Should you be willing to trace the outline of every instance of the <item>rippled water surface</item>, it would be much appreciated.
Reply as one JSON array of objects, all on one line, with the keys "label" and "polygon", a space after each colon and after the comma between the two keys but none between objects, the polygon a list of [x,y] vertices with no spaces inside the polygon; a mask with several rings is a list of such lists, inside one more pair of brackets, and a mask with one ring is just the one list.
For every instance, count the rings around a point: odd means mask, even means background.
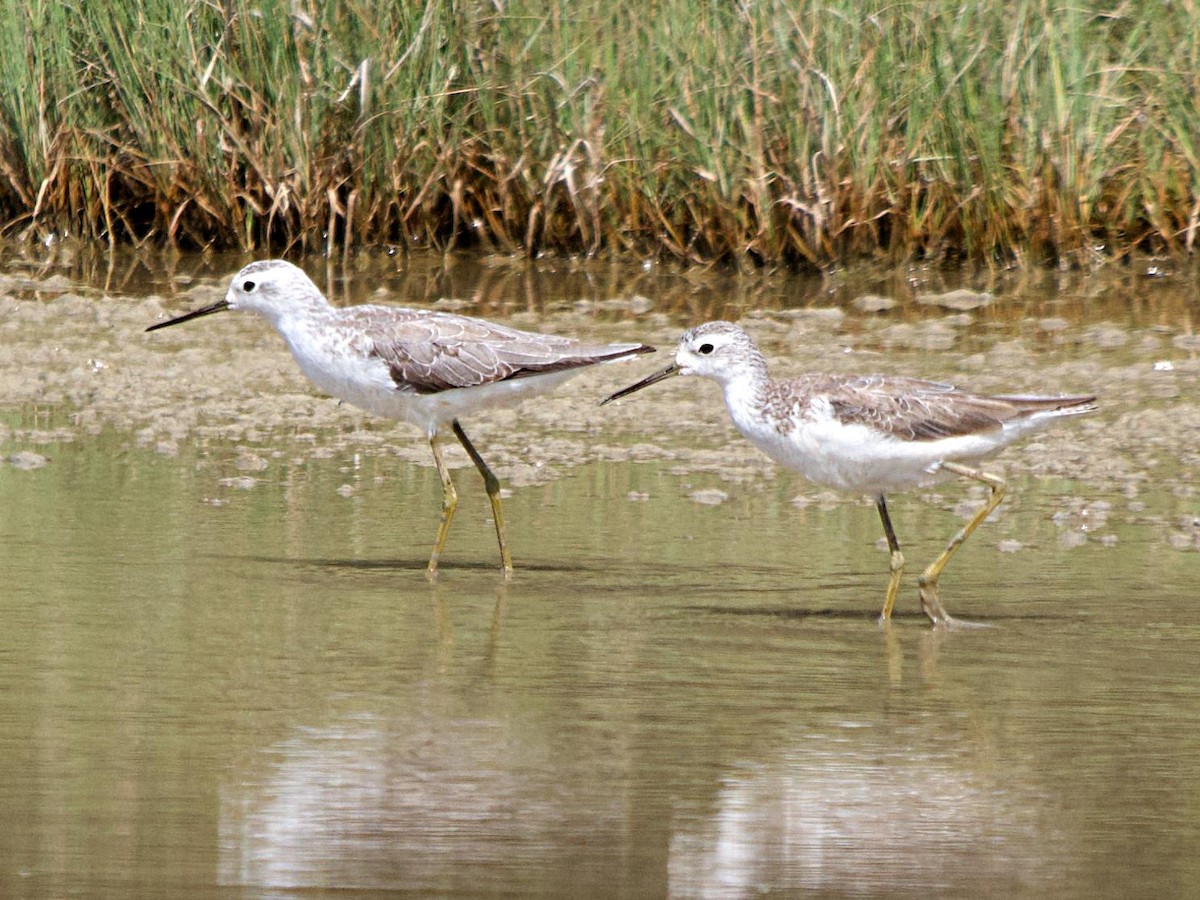
[{"label": "rippled water surface", "polygon": [[[151,345],[138,328],[192,298],[134,296],[132,313],[104,312],[112,296],[23,293],[16,287],[7,321],[9,399],[0,416],[0,642],[0,897],[274,897],[408,893],[417,896],[1189,896],[1200,888],[1200,729],[1196,448],[1186,440],[1195,382],[1186,319],[1194,301],[1141,295],[1121,322],[1074,294],[1069,311],[1040,299],[1044,331],[998,314],[956,324],[951,347],[935,352],[919,345],[928,316],[818,324],[812,341],[868,353],[893,370],[991,377],[998,366],[1015,389],[1035,389],[1038,370],[1068,390],[1111,378],[1116,396],[1098,416],[1004,455],[1011,496],[946,569],[941,594],[950,612],[992,627],[934,632],[917,610],[915,572],[906,577],[891,627],[876,623],[888,566],[874,509],[855,498],[837,500],[766,464],[732,436],[712,385],[681,383],[643,405],[595,412],[594,397],[660,364],[657,359],[579,386],[546,422],[534,411],[481,424],[479,444],[514,490],[505,502],[517,576],[502,583],[483,490],[469,466],[456,469],[461,505],[436,587],[423,577],[441,490],[416,432],[364,421],[288,381],[286,352],[255,370],[250,355],[280,350],[265,324],[231,317]],[[980,495],[954,482],[893,499],[892,514],[913,570],[935,555]],[[599,312],[602,335],[667,334],[719,310],[678,304],[656,321]],[[793,315],[758,320],[776,354],[805,342]],[[181,381],[212,405],[177,430],[186,409],[156,381]],[[276,394],[286,400],[249,423],[237,404]],[[917,346],[878,337],[898,324],[915,329]]]}]

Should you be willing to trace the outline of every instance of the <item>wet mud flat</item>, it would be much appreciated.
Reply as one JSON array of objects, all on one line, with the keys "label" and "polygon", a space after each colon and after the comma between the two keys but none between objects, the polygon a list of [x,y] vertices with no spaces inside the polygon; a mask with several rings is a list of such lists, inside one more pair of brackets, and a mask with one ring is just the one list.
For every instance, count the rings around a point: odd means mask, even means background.
[{"label": "wet mud flat", "polygon": [[[601,298],[560,295],[538,307],[496,315],[474,295],[417,299],[377,291],[370,300],[486,314],[515,326],[608,341],[645,341],[660,348],[654,356],[588,370],[552,394],[463,423],[508,488],[548,482],[595,461],[656,462],[675,475],[710,474],[727,487],[697,494],[696,503],[720,503],[730,492],[755,491],[786,475],[735,434],[716,387],[699,379],[677,379],[601,409],[599,399],[668,362],[681,330],[717,313],[739,319],[761,345],[777,378],[806,371],[895,373],[934,378],[982,392],[1098,392],[1100,413],[1055,427],[1003,452],[990,466],[1004,476],[1067,479],[1078,488],[1060,499],[1063,514],[1094,522],[1115,517],[1155,525],[1164,539],[1183,550],[1200,547],[1200,534],[1191,511],[1200,452],[1200,407],[1195,400],[1200,370],[1200,338],[1191,332],[1189,287],[1183,278],[1172,301],[1130,298],[1143,312],[1117,321],[1111,303],[1092,311],[1074,300],[1057,310],[1054,298],[965,290],[911,292],[901,301],[882,293],[815,290],[799,305],[746,309],[696,306],[694,276],[686,295],[649,298],[635,291]],[[217,459],[213,478],[237,478],[243,490],[274,465],[357,453],[432,465],[423,436],[409,426],[379,420],[317,393],[300,374],[277,333],[256,316],[235,313],[154,335],[143,332],[149,324],[223,297],[228,276],[177,279],[166,292],[128,283],[113,291],[62,275],[18,272],[0,278],[0,452],[9,465],[37,468],[38,447],[115,430],[135,445],[172,458],[185,443]],[[799,503],[862,502],[816,489],[796,478]],[[1175,498],[1169,509],[1147,507],[1146,489]],[[961,495],[948,488],[922,499],[953,506]],[[458,447],[447,447],[448,461],[457,468],[471,465]]]}]

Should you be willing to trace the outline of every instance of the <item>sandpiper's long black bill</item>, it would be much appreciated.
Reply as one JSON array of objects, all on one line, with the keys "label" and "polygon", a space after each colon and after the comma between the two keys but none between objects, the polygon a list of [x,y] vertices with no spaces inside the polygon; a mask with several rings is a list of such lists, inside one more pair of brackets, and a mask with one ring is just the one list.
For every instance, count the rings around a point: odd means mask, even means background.
[{"label": "sandpiper's long black bill", "polygon": [[614,393],[602,401],[600,405],[619,399],[656,383],[678,374],[681,370],[677,362],[672,364],[636,383]]},{"label": "sandpiper's long black bill", "polygon": [[183,323],[198,318],[227,310],[231,307],[227,300],[223,299],[217,302],[182,315],[150,326],[144,330],[148,332]]}]

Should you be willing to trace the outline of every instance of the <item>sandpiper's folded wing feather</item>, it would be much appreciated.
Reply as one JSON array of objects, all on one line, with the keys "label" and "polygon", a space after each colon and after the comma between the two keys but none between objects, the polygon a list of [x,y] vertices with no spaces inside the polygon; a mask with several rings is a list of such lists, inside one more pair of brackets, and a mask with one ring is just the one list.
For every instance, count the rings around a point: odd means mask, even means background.
[{"label": "sandpiper's folded wing feather", "polygon": [[422,393],[435,393],[579,367],[651,351],[650,347],[638,344],[586,344],[570,338],[530,333],[473,318],[441,313],[415,316],[411,310],[394,309],[386,324],[364,329],[363,348],[367,354],[385,363],[398,389]]},{"label": "sandpiper's folded wing feather", "polygon": [[842,377],[822,376],[830,380],[825,387],[815,383],[807,388],[813,394],[826,393],[835,416],[841,421],[863,424],[902,440],[929,441],[947,437],[987,433],[1003,428],[1005,424],[1041,412],[1064,410],[1084,412],[1094,409],[1092,396],[990,396],[968,393],[945,383],[901,377],[881,376]]}]

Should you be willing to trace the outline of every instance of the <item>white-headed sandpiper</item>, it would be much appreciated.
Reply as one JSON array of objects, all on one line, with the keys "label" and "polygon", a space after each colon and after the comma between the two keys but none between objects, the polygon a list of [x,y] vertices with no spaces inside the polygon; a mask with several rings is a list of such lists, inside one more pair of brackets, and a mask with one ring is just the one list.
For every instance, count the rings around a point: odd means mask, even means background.
[{"label": "white-headed sandpiper", "polygon": [[601,401],[607,403],[675,375],[702,375],[722,385],[726,406],[737,429],[772,460],[819,485],[873,496],[891,553],[889,580],[881,620],[890,618],[905,562],[886,507],[885,494],[925,485],[954,474],[986,483],[991,496],[919,577],[921,608],[935,625],[954,623],[936,594],[940,574],[955,551],[1003,500],[1005,480],[976,468],[976,464],[1020,438],[1060,418],[1095,411],[1095,396],[976,395],[947,384],[905,377],[809,374],[785,381],[773,381],[762,353],[744,330],[731,323],[716,320],[684,332],[671,365]]},{"label": "white-headed sandpiper", "polygon": [[550,391],[586,367],[653,351],[652,347],[637,343],[592,344],[565,337],[522,331],[475,318],[441,312],[375,305],[335,308],[302,269],[284,260],[251,262],[233,277],[225,299],[147,328],[152,331],[227,310],[248,310],[266,318],[281,334],[303,373],[323,392],[379,416],[411,423],[425,431],[443,487],[442,514],[426,573],[435,579],[458,497],[438,444],[438,434],[448,425],[481,473],[490,502],[505,576],[513,571],[501,506],[499,481],[460,426],[459,418],[478,410],[513,403]]}]

